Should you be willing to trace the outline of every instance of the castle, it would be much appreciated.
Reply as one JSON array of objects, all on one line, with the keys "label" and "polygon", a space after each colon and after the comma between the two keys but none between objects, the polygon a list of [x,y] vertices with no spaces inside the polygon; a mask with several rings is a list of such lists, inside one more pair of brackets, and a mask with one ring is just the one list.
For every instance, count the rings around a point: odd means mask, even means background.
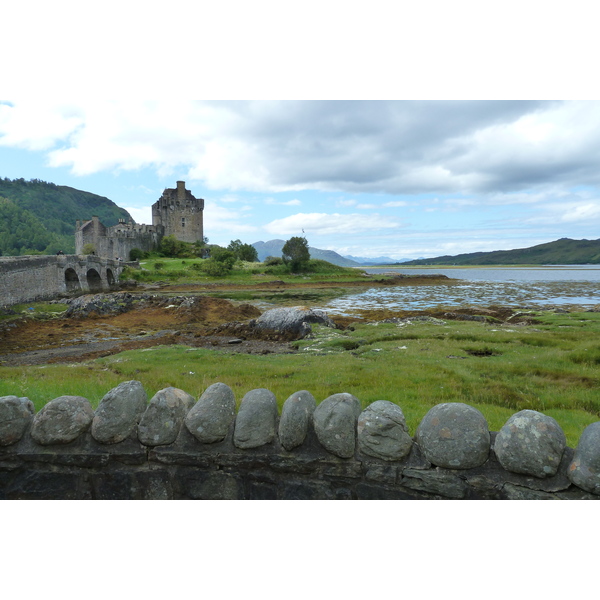
[{"label": "castle", "polygon": [[197,199],[185,187],[185,182],[177,180],[177,188],[166,188],[158,201],[152,205],[152,225],[137,224],[120,219],[117,225],[110,227],[104,226],[95,215],[88,221],[77,221],[75,236],[76,254],[82,255],[85,245],[91,245],[96,255],[107,258],[129,260],[131,250],[135,248],[145,252],[155,250],[164,236],[174,235],[177,240],[192,243],[203,239],[203,221],[204,199]]}]

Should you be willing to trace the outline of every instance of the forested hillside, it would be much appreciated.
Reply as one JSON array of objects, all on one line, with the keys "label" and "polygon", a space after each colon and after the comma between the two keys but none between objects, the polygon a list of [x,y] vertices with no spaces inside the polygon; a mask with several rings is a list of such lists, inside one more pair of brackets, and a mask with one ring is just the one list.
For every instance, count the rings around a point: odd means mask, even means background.
[{"label": "forested hillside", "polygon": [[600,240],[573,240],[566,237],[555,241],[526,248],[504,251],[483,252],[463,254],[410,261],[402,264],[407,266],[416,265],[481,265],[556,264],[600,264]]},{"label": "forested hillside", "polygon": [[52,254],[61,250],[66,253],[74,253],[74,234],[76,220],[87,220],[96,214],[105,226],[115,225],[119,218],[130,219],[129,213],[107,198],[65,186],[60,186],[35,179],[28,181],[21,179],[0,179],[0,255]]}]

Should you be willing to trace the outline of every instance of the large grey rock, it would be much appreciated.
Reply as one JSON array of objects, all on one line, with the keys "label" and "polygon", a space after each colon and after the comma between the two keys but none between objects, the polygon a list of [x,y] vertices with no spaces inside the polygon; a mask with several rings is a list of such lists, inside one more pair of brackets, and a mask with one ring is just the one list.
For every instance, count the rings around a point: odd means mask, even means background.
[{"label": "large grey rock", "polygon": [[600,495],[600,422],[595,422],[585,428],[580,438],[572,461],[568,469],[567,474],[570,481],[578,487],[593,494]]},{"label": "large grey rock", "polygon": [[90,427],[94,414],[93,408],[87,399],[79,396],[70,396],[66,395],[57,398],[46,404],[34,417],[31,432],[32,438],[41,445],[66,444],[73,441]]},{"label": "large grey rock", "polygon": [[148,397],[141,383],[133,380],[121,383],[106,394],[101,401],[95,413],[92,423],[91,432],[93,437],[101,443],[110,444],[121,442],[130,436],[139,422],[147,407]]},{"label": "large grey rock", "polygon": [[34,405],[27,397],[8,396],[0,397],[0,446],[7,446],[17,442],[21,439],[33,417],[34,411]]},{"label": "large grey rock", "polygon": [[177,437],[185,417],[194,404],[194,398],[182,390],[172,387],[168,387],[158,392],[154,395],[140,421],[138,428],[138,438],[141,443],[148,446],[154,446],[165,445],[173,443]]},{"label": "large grey rock", "polygon": [[468,405],[461,403],[446,403],[437,405],[430,409],[418,426],[415,438],[426,459],[436,466],[454,469],[467,469],[481,466],[488,458],[490,447],[490,436],[487,421],[480,411]]},{"label": "large grey rock", "polygon": [[341,458],[349,458],[354,456],[356,444],[356,423],[361,411],[360,401],[354,396],[348,393],[339,393],[328,397],[317,406],[313,415],[313,420],[316,434],[319,441],[326,450]]},{"label": "large grey rock", "polygon": [[226,436],[235,417],[236,402],[233,392],[227,385],[219,382],[209,386],[186,416],[184,422],[189,432],[201,443],[212,443],[223,440]]},{"label": "large grey rock", "polygon": [[277,403],[275,395],[267,389],[260,388],[249,391],[242,399],[236,419],[233,440],[235,447],[246,449],[259,447],[270,443],[274,440],[276,431],[277,409]]},{"label": "large grey rock", "polygon": [[268,310],[254,321],[254,328],[261,330],[270,330],[282,333],[291,333],[295,334],[299,337],[303,337],[311,332],[311,323],[318,323],[335,328],[335,325],[327,315],[325,311],[315,309],[311,309],[305,306],[297,306],[295,307],[285,307]]},{"label": "large grey rock", "polygon": [[279,425],[279,439],[283,447],[288,451],[302,444],[307,436],[308,430],[316,405],[316,400],[310,392],[303,390],[294,393],[286,400],[282,408],[282,412]]},{"label": "large grey rock", "polygon": [[400,460],[409,454],[412,446],[412,439],[408,432],[404,415],[400,407],[389,401],[380,400],[371,404],[359,415],[357,427],[357,437],[359,451],[364,454],[385,460]]},{"label": "large grey rock", "polygon": [[553,418],[533,410],[523,410],[511,416],[497,434],[494,445],[494,451],[502,467],[510,472],[525,474],[540,478],[550,477],[556,475],[566,444],[566,437],[560,426]]}]

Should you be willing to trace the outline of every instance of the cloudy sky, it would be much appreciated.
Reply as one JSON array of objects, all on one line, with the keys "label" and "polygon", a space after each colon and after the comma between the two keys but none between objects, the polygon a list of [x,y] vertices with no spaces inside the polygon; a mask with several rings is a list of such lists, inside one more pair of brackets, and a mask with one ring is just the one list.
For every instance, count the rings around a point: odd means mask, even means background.
[{"label": "cloudy sky", "polygon": [[[143,14],[126,11],[136,3],[123,3],[117,20],[108,10],[85,17],[88,27],[73,27],[71,22],[55,19],[58,9],[74,3],[59,2],[50,9],[42,2],[38,20],[27,19],[29,8],[8,8],[27,23],[27,44],[17,28],[9,28],[0,43],[22,49],[6,66],[4,82],[19,74],[19,84],[0,87],[0,177],[36,178],[104,195],[129,211],[137,222],[151,222],[150,207],[165,189],[182,179],[195,196],[205,198],[205,232],[211,242],[225,244],[236,238],[248,243],[305,234],[310,245],[354,256],[411,258],[525,247],[562,238],[600,238],[600,103],[594,100],[539,100],[535,98],[579,98],[576,87],[566,87],[564,95],[531,85],[541,80],[577,83],[588,51],[590,21],[577,13],[578,32],[557,48],[556,33],[570,21],[566,14],[548,11],[542,28],[536,8],[519,2],[519,21],[504,11],[491,17],[469,2],[471,21],[458,21],[451,31],[446,27],[462,1],[449,10],[439,3],[440,18],[432,22],[425,7],[408,21],[387,19],[377,12],[344,14],[344,28],[331,3],[319,4],[322,21],[314,21],[309,10],[294,16],[295,29],[278,30],[267,24],[247,30],[243,26],[264,3],[259,1],[252,11],[234,2],[240,12],[215,34],[207,24],[228,20],[231,1],[207,15],[203,22],[183,19],[164,27],[170,17],[151,5]],[[567,61],[566,46],[581,53],[577,62]],[[421,19],[430,38],[409,26]],[[178,44],[166,44],[174,28],[179,28]],[[334,46],[328,25],[335,24],[339,33]],[[141,39],[131,42],[130,20]],[[173,0],[173,14],[186,3]],[[408,80],[412,86],[388,87]],[[540,60],[549,56],[551,69]],[[406,51],[414,58],[401,62]],[[530,26],[537,27],[534,44]],[[378,61],[364,51],[372,48]]]}]

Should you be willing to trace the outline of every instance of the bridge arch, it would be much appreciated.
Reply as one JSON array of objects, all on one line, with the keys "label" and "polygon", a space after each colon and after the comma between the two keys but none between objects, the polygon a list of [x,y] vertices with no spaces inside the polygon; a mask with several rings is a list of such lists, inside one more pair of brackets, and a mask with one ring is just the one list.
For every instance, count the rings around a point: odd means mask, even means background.
[{"label": "bridge arch", "polygon": [[116,282],[115,279],[113,272],[111,268],[107,268],[106,271],[106,277],[109,288],[113,288],[114,287]]},{"label": "bridge arch", "polygon": [[70,267],[65,270],[64,276],[66,288],[66,292],[76,292],[81,290],[81,283],[77,274],[74,268]]},{"label": "bridge arch", "polygon": [[95,293],[103,291],[104,288],[102,278],[100,274],[96,269],[92,267],[87,270],[86,274],[86,278],[88,286],[90,292]]}]

